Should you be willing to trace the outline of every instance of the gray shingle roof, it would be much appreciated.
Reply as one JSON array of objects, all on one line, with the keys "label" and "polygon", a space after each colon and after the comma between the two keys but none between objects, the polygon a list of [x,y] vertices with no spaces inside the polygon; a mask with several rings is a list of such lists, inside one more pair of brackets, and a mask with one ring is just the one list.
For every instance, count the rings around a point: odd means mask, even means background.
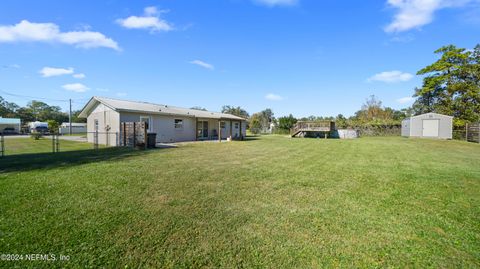
[{"label": "gray shingle roof", "polygon": [[244,120],[246,119],[234,115],[216,112],[204,111],[192,109],[182,108],[173,106],[150,103],[149,102],[131,101],[123,100],[94,96],[87,104],[81,112],[80,116],[84,117],[88,116],[89,110],[95,101],[99,102],[107,106],[116,111],[134,112],[156,114],[173,115],[202,118],[221,119]]}]

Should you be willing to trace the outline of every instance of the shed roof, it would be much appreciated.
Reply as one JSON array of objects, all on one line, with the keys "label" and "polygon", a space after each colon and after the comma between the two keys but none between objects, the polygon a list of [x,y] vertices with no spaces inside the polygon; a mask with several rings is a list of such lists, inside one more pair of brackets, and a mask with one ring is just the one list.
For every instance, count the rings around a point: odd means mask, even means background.
[{"label": "shed roof", "polygon": [[246,119],[233,115],[224,113],[205,111],[158,104],[136,101],[131,101],[116,99],[93,96],[82,110],[78,117],[86,118],[96,106],[99,102],[116,111],[122,112],[132,112],[153,114],[166,115],[175,115],[179,116],[203,118],[220,119],[243,120]]},{"label": "shed roof", "polygon": [[453,116],[446,115],[432,112],[428,113],[426,113],[410,117],[411,118],[421,117],[427,115],[433,115],[439,117],[444,117],[453,118]]},{"label": "shed roof", "polygon": [[21,119],[17,118],[4,118],[0,117],[0,124],[19,124],[21,123]]}]

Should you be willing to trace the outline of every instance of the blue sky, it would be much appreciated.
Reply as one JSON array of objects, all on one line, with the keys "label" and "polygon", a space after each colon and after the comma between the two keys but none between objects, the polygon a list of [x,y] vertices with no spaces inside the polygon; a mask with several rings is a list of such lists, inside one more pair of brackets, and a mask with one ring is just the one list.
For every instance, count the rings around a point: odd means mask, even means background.
[{"label": "blue sky", "polygon": [[[79,109],[93,95],[168,104],[185,107],[200,106],[217,112],[225,104],[244,107],[251,113],[267,108],[272,108],[276,116],[291,114],[298,117],[313,115],[352,115],[369,95],[375,94],[388,106],[398,109],[409,106],[414,88],[421,85],[421,78],[415,76],[416,71],[436,60],[433,50],[448,44],[472,49],[480,40],[480,4],[478,0],[380,0],[376,1],[306,0],[241,0],[75,1],[35,1],[5,0],[0,3],[0,91],[0,96],[24,106],[29,98],[21,96],[43,97],[49,103],[67,109],[67,103],[52,100],[74,99],[74,109]],[[4,92],[20,95],[11,97]]]}]

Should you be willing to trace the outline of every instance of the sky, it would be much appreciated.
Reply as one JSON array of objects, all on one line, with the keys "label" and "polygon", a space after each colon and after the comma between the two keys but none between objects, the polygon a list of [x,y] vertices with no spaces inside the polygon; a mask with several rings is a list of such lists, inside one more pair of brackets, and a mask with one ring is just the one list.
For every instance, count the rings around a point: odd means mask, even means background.
[{"label": "sky", "polygon": [[421,86],[422,78],[415,75],[418,70],[434,62],[439,57],[432,52],[441,47],[450,44],[469,49],[480,43],[480,0],[374,0],[370,1],[346,0],[224,0],[48,1],[3,0],[0,4],[0,97],[23,106],[30,100],[37,99],[68,109],[68,99],[73,99],[73,109],[81,109],[92,95],[188,107],[199,106],[217,112],[224,105],[240,106],[252,114],[270,107],[277,117],[292,114],[297,117],[313,115],[322,116],[353,115],[371,94],[377,96],[385,106],[400,109],[411,105],[415,87]]}]

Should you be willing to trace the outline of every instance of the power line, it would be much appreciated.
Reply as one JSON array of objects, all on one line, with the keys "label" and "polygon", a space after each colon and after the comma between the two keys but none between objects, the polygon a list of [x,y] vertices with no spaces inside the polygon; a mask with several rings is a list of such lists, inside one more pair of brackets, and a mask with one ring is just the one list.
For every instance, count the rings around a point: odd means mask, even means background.
[{"label": "power line", "polygon": [[[70,100],[66,100],[56,99],[41,97],[36,97],[32,96],[15,94],[7,92],[3,90],[0,90],[0,92],[2,92],[4,94],[15,97],[24,98],[31,100],[42,100],[54,102],[63,102],[67,103],[71,101]],[[90,99],[88,98],[83,98],[79,99],[70,99],[73,101],[82,101]]]}]

